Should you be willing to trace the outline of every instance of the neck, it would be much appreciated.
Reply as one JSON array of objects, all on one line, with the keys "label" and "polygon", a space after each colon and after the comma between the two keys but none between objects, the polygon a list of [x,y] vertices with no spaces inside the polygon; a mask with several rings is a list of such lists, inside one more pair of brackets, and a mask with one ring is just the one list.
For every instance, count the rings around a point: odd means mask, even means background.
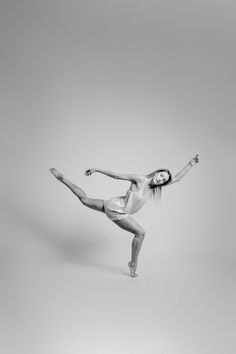
[{"label": "neck", "polygon": [[154,188],[158,186],[157,185],[156,183],[153,183],[152,179],[151,179],[148,184],[148,185],[150,188]]}]

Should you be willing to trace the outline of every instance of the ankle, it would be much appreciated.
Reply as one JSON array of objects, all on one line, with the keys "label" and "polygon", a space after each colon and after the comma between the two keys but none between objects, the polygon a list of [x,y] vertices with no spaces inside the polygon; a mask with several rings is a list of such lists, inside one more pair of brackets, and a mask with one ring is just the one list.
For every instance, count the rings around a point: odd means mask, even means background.
[{"label": "ankle", "polygon": [[59,181],[64,183],[65,181],[66,183],[66,180],[63,174],[59,175],[57,178]]}]

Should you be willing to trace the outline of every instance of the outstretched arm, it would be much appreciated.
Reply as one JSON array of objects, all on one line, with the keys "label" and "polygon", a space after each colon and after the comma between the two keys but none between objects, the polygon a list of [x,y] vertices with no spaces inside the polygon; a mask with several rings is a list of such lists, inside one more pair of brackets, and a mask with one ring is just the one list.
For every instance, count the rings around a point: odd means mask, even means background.
[{"label": "outstretched arm", "polygon": [[85,175],[88,176],[90,176],[92,173],[97,172],[104,174],[108,176],[116,179],[127,180],[133,182],[137,182],[141,180],[142,178],[142,176],[137,174],[122,174],[109,171],[101,169],[95,168],[90,168],[85,171]]},{"label": "outstretched arm", "polygon": [[172,182],[169,184],[172,184],[181,180],[185,175],[191,168],[192,167],[197,163],[199,162],[199,159],[197,154],[195,157],[190,160],[186,166],[175,175],[174,176],[172,179]]}]

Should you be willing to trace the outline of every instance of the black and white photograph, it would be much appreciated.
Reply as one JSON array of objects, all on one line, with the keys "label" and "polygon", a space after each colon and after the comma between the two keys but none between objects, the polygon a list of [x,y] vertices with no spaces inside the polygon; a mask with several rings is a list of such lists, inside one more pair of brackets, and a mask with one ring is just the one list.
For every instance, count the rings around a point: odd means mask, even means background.
[{"label": "black and white photograph", "polygon": [[8,354],[236,354],[236,292],[235,167],[236,21],[236,4],[232,1],[195,0],[191,1],[115,0],[2,0],[0,6],[1,79],[0,83],[1,111],[0,259],[0,353]]}]

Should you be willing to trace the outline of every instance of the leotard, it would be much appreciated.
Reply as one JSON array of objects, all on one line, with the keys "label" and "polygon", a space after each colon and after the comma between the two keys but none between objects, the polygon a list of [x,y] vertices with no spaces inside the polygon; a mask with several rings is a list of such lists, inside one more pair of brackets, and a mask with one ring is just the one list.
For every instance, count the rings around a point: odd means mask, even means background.
[{"label": "leotard", "polygon": [[136,191],[132,191],[130,187],[125,196],[121,196],[112,198],[104,201],[104,207],[105,213],[109,219],[114,220],[118,220],[123,219],[127,217],[131,214],[133,214],[140,210],[150,197],[153,192],[147,187],[145,183],[143,183],[140,188]]}]

